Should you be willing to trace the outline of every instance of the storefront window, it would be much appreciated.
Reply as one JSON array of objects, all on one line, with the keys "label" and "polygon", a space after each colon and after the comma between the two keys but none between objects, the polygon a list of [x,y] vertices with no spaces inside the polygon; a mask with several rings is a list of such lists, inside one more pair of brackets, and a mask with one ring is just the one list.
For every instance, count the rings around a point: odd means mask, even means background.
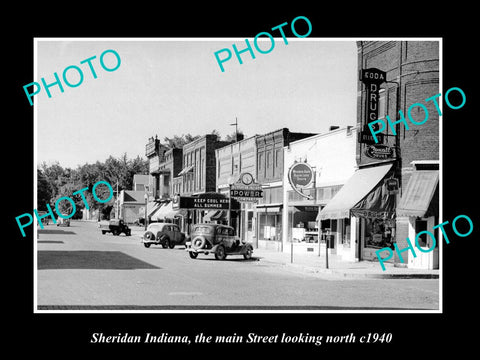
[{"label": "storefront window", "polygon": [[[415,224],[415,230],[416,234],[427,230],[427,221],[425,220],[420,219],[416,219]],[[428,246],[427,241],[427,235],[428,234],[424,233],[417,237],[418,245],[418,246],[422,247],[426,247]]]},{"label": "storefront window", "polygon": [[365,240],[365,247],[374,248],[393,247],[394,231],[394,221],[389,220],[377,219],[371,219],[366,219]]},{"label": "storefront window", "polygon": [[342,233],[343,233],[342,240],[343,245],[347,247],[350,247],[350,233],[351,235],[350,229],[351,231],[350,222],[350,218],[345,218],[344,220],[343,218]]},{"label": "storefront window", "polygon": [[288,221],[288,234],[287,241],[314,243],[318,243],[318,229],[316,219],[318,212],[318,206],[297,206],[295,207],[289,207],[287,223]]},{"label": "storefront window", "polygon": [[247,231],[252,231],[253,229],[253,212],[249,211],[248,213],[247,211]]},{"label": "storefront window", "polygon": [[281,239],[281,214],[259,214],[259,239],[264,240],[270,240],[275,241]]}]

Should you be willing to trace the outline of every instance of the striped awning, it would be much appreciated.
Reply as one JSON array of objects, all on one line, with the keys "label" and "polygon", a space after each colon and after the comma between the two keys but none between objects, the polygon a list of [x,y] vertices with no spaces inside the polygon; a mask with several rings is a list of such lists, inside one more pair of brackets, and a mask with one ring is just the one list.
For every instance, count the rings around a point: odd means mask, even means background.
[{"label": "striped awning", "polygon": [[[420,170],[413,173],[402,196],[399,204],[397,207],[397,216],[407,216],[424,217],[429,209],[430,206],[439,182],[439,175],[438,170]],[[438,207],[438,203],[433,205]]]},{"label": "striped awning", "polygon": [[181,176],[187,173],[192,171],[194,167],[194,165],[189,165],[191,166],[187,166],[180,171],[178,175],[179,176]]},{"label": "striped awning", "polygon": [[[392,167],[392,163],[387,165],[383,165],[365,168],[357,170],[352,176],[336,194],[319,213],[316,220],[349,218],[351,209],[355,209],[358,204],[364,200],[368,200],[366,206],[370,206],[372,201],[367,196],[375,189],[388,173]],[[370,209],[356,209],[356,211],[367,211]],[[377,200],[378,196],[374,199]]]}]

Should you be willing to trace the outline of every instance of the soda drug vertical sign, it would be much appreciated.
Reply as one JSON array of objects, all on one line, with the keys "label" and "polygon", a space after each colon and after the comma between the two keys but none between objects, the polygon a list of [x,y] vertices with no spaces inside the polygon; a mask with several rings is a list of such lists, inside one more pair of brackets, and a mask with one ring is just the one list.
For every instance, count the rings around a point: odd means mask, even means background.
[{"label": "soda drug vertical sign", "polygon": [[[360,73],[360,80],[366,85],[366,120],[358,142],[369,144],[374,144],[375,142],[368,127],[368,124],[377,120],[378,119],[379,97],[379,92],[380,84],[386,81],[386,72],[380,70],[376,68],[371,68],[367,69],[362,69]],[[378,131],[378,125],[374,123],[373,128]],[[383,135],[382,137],[378,142],[383,144]]]}]

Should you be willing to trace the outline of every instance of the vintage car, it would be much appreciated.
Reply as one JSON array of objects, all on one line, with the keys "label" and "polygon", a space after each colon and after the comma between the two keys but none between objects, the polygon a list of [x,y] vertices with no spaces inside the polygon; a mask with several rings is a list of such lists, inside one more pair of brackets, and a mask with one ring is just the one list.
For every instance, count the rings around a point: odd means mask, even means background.
[{"label": "vintage car", "polygon": [[111,232],[114,236],[118,236],[119,235],[123,232],[126,236],[130,236],[131,234],[131,230],[128,226],[122,219],[111,219],[113,220],[105,221],[100,221],[99,226],[103,235],[109,232]]},{"label": "vintage car", "polygon": [[195,260],[200,252],[206,255],[212,252],[217,260],[223,260],[229,255],[242,255],[246,259],[251,259],[253,251],[253,246],[249,243],[242,242],[239,238],[235,236],[235,231],[233,227],[219,224],[197,224],[192,227],[191,240],[186,242],[186,249],[189,253],[189,256]]},{"label": "vintage car", "polygon": [[163,248],[168,248],[173,249],[177,245],[185,245],[187,237],[180,229],[178,225],[171,223],[153,223],[148,225],[147,229],[142,237],[142,241],[145,247],[149,248],[152,244],[155,245],[162,245]]},{"label": "vintage car", "polygon": [[59,217],[58,217],[56,221],[56,225],[59,226],[64,226],[69,227],[70,225],[70,219],[66,219]]}]

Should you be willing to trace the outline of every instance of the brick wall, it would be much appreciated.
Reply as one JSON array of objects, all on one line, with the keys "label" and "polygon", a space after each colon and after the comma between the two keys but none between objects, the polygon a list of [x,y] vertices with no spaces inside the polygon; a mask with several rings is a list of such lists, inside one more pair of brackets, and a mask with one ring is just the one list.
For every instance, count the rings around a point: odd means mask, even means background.
[{"label": "brick wall", "polygon": [[[384,89],[385,105],[385,114],[379,114],[379,118],[388,115],[393,122],[397,119],[398,109],[402,110],[407,120],[408,129],[400,122],[399,138],[401,163],[400,194],[397,199],[398,204],[402,191],[407,185],[413,170],[411,162],[421,160],[439,160],[439,117],[433,102],[425,102],[426,99],[439,93],[439,47],[437,41],[376,41],[362,42],[358,41],[357,45],[358,51],[358,70],[374,67],[386,72],[388,81],[400,81],[400,101],[397,105],[397,97],[398,85],[394,83],[384,83],[379,86]],[[415,125],[409,121],[407,112],[410,106],[415,103],[419,103],[425,105],[428,111],[428,119],[423,125]],[[366,94],[363,83],[359,80],[357,90],[357,127],[362,128],[365,123],[366,111]],[[399,217],[396,221],[396,236],[397,246],[401,249],[408,247],[406,240],[408,236],[408,218]],[[364,153],[366,144],[357,144],[356,162],[361,166],[381,161],[368,158]],[[424,119],[424,111],[416,105],[411,113],[412,117],[419,122]],[[395,146],[395,137],[386,138],[385,145]],[[409,252],[403,252],[402,256],[406,264],[408,260]],[[399,255],[395,253],[395,262],[399,263]],[[386,134],[393,134],[389,126]]]}]

